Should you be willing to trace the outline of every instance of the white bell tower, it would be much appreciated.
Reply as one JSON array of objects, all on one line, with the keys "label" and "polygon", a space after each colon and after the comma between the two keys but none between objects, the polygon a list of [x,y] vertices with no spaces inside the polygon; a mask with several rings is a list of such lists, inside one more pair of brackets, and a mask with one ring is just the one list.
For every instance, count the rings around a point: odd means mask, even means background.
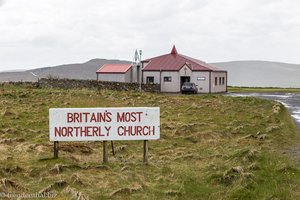
[{"label": "white bell tower", "polygon": [[141,72],[142,68],[141,58],[142,54],[142,50],[139,50],[139,52],[136,48],[132,63],[132,82],[139,83],[143,82],[142,81],[142,70]]}]

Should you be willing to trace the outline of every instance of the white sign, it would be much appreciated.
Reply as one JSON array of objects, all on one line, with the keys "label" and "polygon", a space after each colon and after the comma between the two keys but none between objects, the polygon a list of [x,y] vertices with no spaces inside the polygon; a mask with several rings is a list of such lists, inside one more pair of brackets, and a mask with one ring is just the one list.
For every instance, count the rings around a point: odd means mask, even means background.
[{"label": "white sign", "polygon": [[49,109],[50,141],[90,141],[123,140],[155,140],[160,138],[160,109],[157,107],[129,107],[125,108],[61,108]]},{"label": "white sign", "polygon": [[206,79],[206,77],[197,77],[197,81],[205,81]]}]

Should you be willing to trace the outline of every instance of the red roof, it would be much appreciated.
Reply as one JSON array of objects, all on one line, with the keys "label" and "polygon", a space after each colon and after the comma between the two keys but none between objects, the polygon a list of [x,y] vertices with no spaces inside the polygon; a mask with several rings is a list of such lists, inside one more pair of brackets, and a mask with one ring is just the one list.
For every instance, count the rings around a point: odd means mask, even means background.
[{"label": "red roof", "polygon": [[95,73],[125,73],[130,69],[132,65],[130,64],[105,64]]},{"label": "red roof", "polygon": [[176,49],[175,45],[174,45],[170,54],[168,54],[148,59],[143,61],[144,63],[148,63],[144,69],[142,70],[147,71],[178,71],[185,65],[186,65],[193,71],[225,71],[219,69],[200,60],[195,59],[178,53]]}]

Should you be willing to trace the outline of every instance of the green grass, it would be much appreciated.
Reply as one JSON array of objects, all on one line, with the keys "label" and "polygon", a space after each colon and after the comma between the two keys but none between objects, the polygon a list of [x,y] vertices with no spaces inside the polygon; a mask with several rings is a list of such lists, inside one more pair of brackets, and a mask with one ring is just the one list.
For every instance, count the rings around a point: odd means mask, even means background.
[{"label": "green grass", "polygon": [[230,86],[232,87],[228,87],[228,92],[267,92],[277,92],[298,93],[300,92],[300,88],[285,88],[267,87],[234,87]]},{"label": "green grass", "polygon": [[[40,191],[52,185],[51,190],[58,193],[57,199],[69,199],[75,196],[70,190],[80,192],[91,199],[237,199],[300,199],[299,187],[300,183],[300,171],[299,164],[287,153],[290,147],[300,144],[299,134],[290,116],[284,107],[275,102],[247,97],[230,97],[218,95],[186,96],[172,96],[161,94],[149,93],[85,90],[36,89],[28,87],[1,85],[0,90],[0,178],[10,180],[28,190],[26,190],[0,182],[0,192],[21,192],[32,193]],[[161,140],[149,142],[149,165],[142,164],[142,141],[117,141],[113,144],[118,150],[115,157],[109,154],[109,164],[105,165],[101,164],[102,156],[102,142],[60,142],[59,159],[53,159],[53,144],[49,142],[48,122],[49,108],[64,107],[117,107],[119,106],[159,106],[161,110]],[[64,180],[67,185],[58,185],[59,180]]]}]

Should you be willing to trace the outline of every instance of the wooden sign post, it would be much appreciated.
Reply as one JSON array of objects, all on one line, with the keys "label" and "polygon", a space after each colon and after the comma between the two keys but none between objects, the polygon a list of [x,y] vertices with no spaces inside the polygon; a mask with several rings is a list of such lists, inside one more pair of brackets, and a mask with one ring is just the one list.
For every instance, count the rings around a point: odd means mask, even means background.
[{"label": "wooden sign post", "polygon": [[59,142],[58,141],[54,141],[54,158],[58,158],[59,146]]},{"label": "wooden sign post", "polygon": [[114,145],[113,141],[111,141],[111,145],[112,151],[113,156],[115,156],[115,152]]},{"label": "wooden sign post", "polygon": [[107,141],[103,141],[103,161],[104,165],[106,163],[108,163],[108,158],[107,145]]},{"label": "wooden sign post", "polygon": [[148,140],[156,140],[160,138],[160,108],[156,107],[126,107],[124,108],[61,108],[49,109],[50,141],[54,141],[54,157],[58,158],[58,141],[64,141],[68,142],[73,141],[103,141],[103,163],[108,163],[108,156],[107,141],[111,141],[112,150],[113,156],[115,153],[113,142],[115,140],[144,140],[143,162],[148,163]]},{"label": "wooden sign post", "polygon": [[144,140],[143,156],[143,161],[144,163],[148,164],[148,140]]}]

